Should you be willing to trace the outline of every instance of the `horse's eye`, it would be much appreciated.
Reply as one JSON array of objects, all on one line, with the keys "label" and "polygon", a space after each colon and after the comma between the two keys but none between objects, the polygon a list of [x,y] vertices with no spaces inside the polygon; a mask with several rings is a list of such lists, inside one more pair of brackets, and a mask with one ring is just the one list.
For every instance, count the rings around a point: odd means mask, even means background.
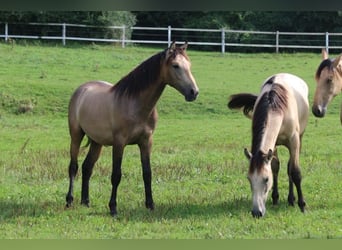
[{"label": "horse's eye", "polygon": [[264,180],[265,184],[267,184],[269,180],[269,178],[267,176]]},{"label": "horse's eye", "polygon": [[171,66],[175,69],[179,69],[179,65],[177,64],[175,64]]}]

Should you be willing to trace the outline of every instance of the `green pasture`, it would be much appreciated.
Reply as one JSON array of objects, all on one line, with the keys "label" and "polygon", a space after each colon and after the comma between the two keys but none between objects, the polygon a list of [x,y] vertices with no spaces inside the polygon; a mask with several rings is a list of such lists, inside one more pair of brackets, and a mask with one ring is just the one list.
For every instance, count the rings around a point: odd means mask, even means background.
[{"label": "green pasture", "polygon": [[[263,219],[254,219],[251,215],[251,191],[246,177],[248,165],[242,149],[251,145],[250,121],[239,112],[226,109],[229,95],[240,92],[258,93],[261,83],[272,74],[282,72],[293,73],[303,78],[309,84],[311,104],[315,87],[314,74],[321,59],[319,53],[303,53],[283,54],[267,53],[251,54],[208,52],[198,52],[189,47],[188,54],[192,62],[192,71],[200,89],[200,95],[195,102],[189,103],[173,88],[167,87],[158,103],[159,120],[155,134],[151,159],[153,179],[152,186],[156,208],[152,213],[144,207],[144,194],[138,147],[134,146],[126,147],[122,166],[123,176],[118,192],[118,217],[112,218],[109,214],[108,204],[111,190],[111,148],[104,148],[90,181],[90,209],[80,205],[81,180],[79,172],[75,185],[75,205],[70,209],[65,209],[65,197],[68,187],[69,139],[67,124],[67,107],[70,96],[75,88],[82,83],[91,80],[103,80],[115,83],[142,61],[161,50],[160,48],[146,48],[138,46],[123,48],[113,45],[70,45],[66,46],[25,43],[19,41],[15,44],[0,43],[0,238],[44,239],[48,238],[67,239],[119,239],[123,238],[134,239],[149,238],[170,239],[253,239],[342,238],[342,129],[339,118],[340,95],[333,101],[324,119],[317,119],[310,113],[309,122],[303,140],[301,163],[303,179],[302,186],[307,205],[306,214],[301,213],[298,207],[291,207],[287,205],[288,183],[286,168],[288,153],[284,147],[279,149],[281,164],[279,180],[280,204],[273,207],[269,196],[266,215]],[[84,159],[86,152],[85,148],[80,155],[80,162]]]}]

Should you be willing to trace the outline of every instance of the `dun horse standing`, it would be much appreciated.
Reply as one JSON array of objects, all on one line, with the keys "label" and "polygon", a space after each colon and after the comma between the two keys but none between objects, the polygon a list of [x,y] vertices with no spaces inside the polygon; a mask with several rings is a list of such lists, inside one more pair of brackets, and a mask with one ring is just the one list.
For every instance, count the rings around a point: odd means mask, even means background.
[{"label": "dun horse standing", "polygon": [[[322,51],[322,61],[319,66],[315,74],[316,86],[312,108],[312,113],[317,117],[324,117],[326,113],[328,105],[334,97],[341,93],[342,89],[342,54],[335,59],[329,59],[327,51],[324,48]],[[342,104],[341,102],[340,119],[342,125]]]},{"label": "dun horse standing", "polygon": [[89,181],[95,163],[98,159],[103,145],[112,146],[112,174],[111,178],[112,192],[109,204],[110,212],[113,216],[117,214],[117,191],[121,178],[121,166],[123,153],[125,145],[138,144],[140,151],[145,192],[145,204],[148,209],[154,210],[154,204],[152,196],[150,158],[152,142],[152,136],[157,120],[156,104],[167,84],[173,87],[185,96],[186,101],[195,101],[199,91],[190,69],[191,65],[189,58],[186,53],[187,43],[179,47],[173,42],[171,46],[163,51],[154,55],[142,63],[115,85],[100,81],[89,82],[82,85],[75,91],[70,100],[68,117],[71,140],[69,174],[70,181],[69,190],[66,196],[66,206],[70,207],[73,201],[73,193],[74,181],[78,168],[78,157],[80,145],[84,135],[88,137],[90,145],[89,151],[82,165],[82,182],[81,203],[89,207]]},{"label": "dun horse standing", "polygon": [[250,183],[252,192],[252,216],[258,218],[264,216],[266,211],[266,200],[269,192],[273,185],[272,198],[273,204],[277,204],[279,199],[278,188],[278,182],[279,162],[276,149],[276,145],[283,145],[288,148],[290,157],[288,163],[289,190],[288,199],[289,204],[293,206],[295,199],[293,191],[293,183],[295,184],[298,196],[298,205],[303,213],[306,204],[302,193],[301,184],[301,173],[299,163],[299,159],[302,137],[306,127],[309,113],[308,94],[308,88],[306,83],[301,79],[296,76],[285,73],[281,73],[269,77],[262,86],[261,91],[258,95],[243,93],[232,95],[228,103],[228,107],[232,109],[238,109],[243,108],[244,114],[252,119],[252,147],[250,153],[245,147],[245,154],[249,161],[248,179]]}]

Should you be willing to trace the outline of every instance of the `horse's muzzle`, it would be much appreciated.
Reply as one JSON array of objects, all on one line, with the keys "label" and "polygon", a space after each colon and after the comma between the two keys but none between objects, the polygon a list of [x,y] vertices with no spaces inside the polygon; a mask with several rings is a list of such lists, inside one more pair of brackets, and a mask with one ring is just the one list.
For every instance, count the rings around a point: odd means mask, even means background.
[{"label": "horse's muzzle", "polygon": [[198,89],[191,89],[187,95],[185,95],[185,100],[189,102],[196,100],[197,97],[199,93]]},{"label": "horse's muzzle", "polygon": [[319,105],[315,106],[312,106],[312,112],[314,116],[320,118],[324,117],[326,112],[326,108],[323,107]]},{"label": "horse's muzzle", "polygon": [[263,217],[263,214],[260,210],[254,209],[251,211],[253,217],[255,218],[259,218]]}]

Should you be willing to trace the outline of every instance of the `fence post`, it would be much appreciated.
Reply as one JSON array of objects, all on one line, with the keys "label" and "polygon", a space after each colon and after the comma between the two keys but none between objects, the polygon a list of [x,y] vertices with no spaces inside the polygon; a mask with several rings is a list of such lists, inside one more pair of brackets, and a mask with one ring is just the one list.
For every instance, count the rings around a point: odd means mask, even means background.
[{"label": "fence post", "polygon": [[62,41],[64,47],[66,44],[66,25],[67,24],[63,23],[62,28]]},{"label": "fence post", "polygon": [[122,48],[125,48],[125,27],[123,24],[122,29]]},{"label": "fence post", "polygon": [[276,53],[279,53],[279,31],[276,31]]},{"label": "fence post", "polygon": [[328,55],[329,53],[329,32],[326,32],[325,35],[325,48]]},{"label": "fence post", "polygon": [[221,53],[224,54],[225,52],[225,30],[223,27],[221,30]]},{"label": "fence post", "polygon": [[170,47],[171,43],[171,26],[168,26],[168,47]]},{"label": "fence post", "polygon": [[5,40],[7,43],[8,39],[8,24],[6,21],[5,26]]}]

